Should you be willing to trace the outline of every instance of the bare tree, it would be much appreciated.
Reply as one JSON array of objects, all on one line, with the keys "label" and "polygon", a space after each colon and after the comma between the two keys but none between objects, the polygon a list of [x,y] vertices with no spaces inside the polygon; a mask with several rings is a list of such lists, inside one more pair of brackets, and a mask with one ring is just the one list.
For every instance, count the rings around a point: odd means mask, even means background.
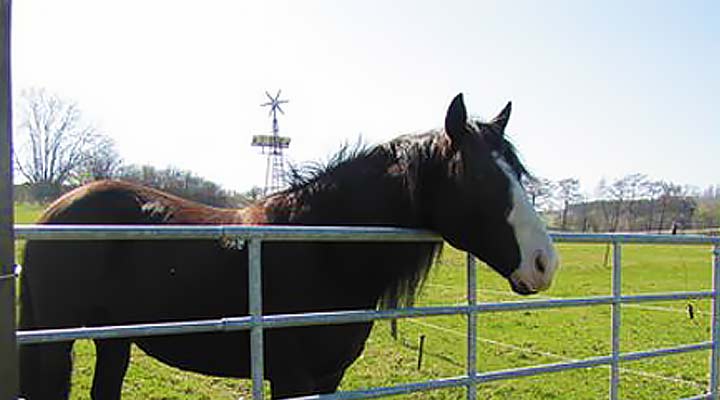
[{"label": "bare tree", "polygon": [[20,123],[17,132],[17,150],[15,157],[17,170],[31,183],[59,188],[70,180],[85,165],[108,144],[108,139],[99,133],[93,125],[85,121],[76,103],[47,92],[43,89],[32,89],[21,92],[18,110]]},{"label": "bare tree", "polygon": [[72,183],[83,184],[96,180],[118,178],[123,162],[116,149],[114,142],[111,138],[102,135],[98,140],[97,146],[89,151],[85,160],[82,164],[72,175],[70,179]]},{"label": "bare tree", "polygon": [[660,214],[658,226],[658,233],[661,233],[663,228],[666,221],[667,215],[670,210],[670,207],[672,203],[672,200],[682,195],[682,187],[678,185],[671,182],[661,182],[661,193],[659,198]]},{"label": "bare tree", "polygon": [[522,183],[530,200],[532,205],[539,210],[543,210],[552,208],[552,200],[555,189],[555,185],[551,180],[543,178],[534,178],[530,179],[527,179]]},{"label": "bare tree", "polygon": [[578,179],[574,178],[566,178],[557,182],[557,196],[562,204],[561,225],[562,230],[567,230],[567,218],[570,205],[581,200],[582,198],[580,191],[580,183]]},{"label": "bare tree", "polygon": [[251,189],[241,194],[248,200],[248,201],[253,202],[260,200],[263,196],[263,189],[257,186],[253,186]]},{"label": "bare tree", "polygon": [[657,207],[660,201],[660,196],[663,192],[663,188],[664,182],[660,181],[649,181],[646,183],[645,192],[650,200],[649,205],[647,222],[646,229],[649,232],[653,230],[655,225]]},{"label": "bare tree", "polygon": [[223,189],[220,185],[200,177],[189,171],[173,167],[161,169],[146,165],[128,165],[122,167],[118,172],[117,177],[124,180],[138,183],[156,188],[183,197],[206,204],[219,207],[236,206],[249,203],[244,197]]},{"label": "bare tree", "polygon": [[626,199],[626,205],[625,209],[627,228],[633,230],[639,228],[639,223],[641,211],[641,199],[645,198],[647,194],[648,179],[646,175],[638,173],[634,173],[625,176],[618,182],[625,187]]}]

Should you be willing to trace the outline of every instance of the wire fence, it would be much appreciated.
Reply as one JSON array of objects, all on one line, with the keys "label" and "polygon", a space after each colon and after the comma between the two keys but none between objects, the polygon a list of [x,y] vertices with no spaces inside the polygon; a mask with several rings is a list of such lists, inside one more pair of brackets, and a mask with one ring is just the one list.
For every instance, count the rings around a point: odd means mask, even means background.
[{"label": "wire fence", "polygon": [[[366,322],[380,320],[448,315],[465,315],[467,319],[467,354],[465,375],[400,385],[307,397],[315,399],[349,399],[372,398],[454,387],[466,387],[467,399],[477,399],[477,385],[488,382],[598,366],[610,366],[609,397],[618,400],[621,363],[676,354],[710,350],[710,384],[707,392],[689,399],[719,399],[718,385],[720,353],[720,304],[717,300],[720,283],[720,237],[619,234],[553,234],[553,240],[557,242],[586,243],[610,243],[613,247],[611,295],[562,299],[548,299],[494,303],[477,303],[476,264],[472,256],[467,256],[467,303],[462,305],[435,307],[420,307],[391,310],[366,310],[277,315],[262,315],[261,249],[263,243],[277,241],[369,241],[378,242],[439,241],[439,236],[429,232],[395,228],[266,226],[262,227],[227,226],[102,226],[25,225],[16,227],[15,236],[19,239],[46,240],[151,240],[184,239],[233,240],[241,247],[247,246],[249,261],[249,315],[207,320],[82,328],[17,331],[18,345],[85,339],[108,338],[250,330],[253,399],[264,399],[263,384],[263,330],[288,327]],[[576,360],[489,372],[477,372],[477,315],[483,313],[593,306],[611,305],[611,354]],[[621,293],[622,247],[624,243],[712,245],[712,290],[628,295]],[[712,298],[712,323],[711,336],[708,341],[646,351],[620,352],[620,311],[623,304],[692,299]]]}]

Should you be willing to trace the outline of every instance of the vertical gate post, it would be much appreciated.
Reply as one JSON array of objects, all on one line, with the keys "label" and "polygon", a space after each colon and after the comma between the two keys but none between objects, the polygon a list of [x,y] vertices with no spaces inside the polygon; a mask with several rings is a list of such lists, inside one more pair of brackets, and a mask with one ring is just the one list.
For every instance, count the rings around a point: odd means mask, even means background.
[{"label": "vertical gate post", "polygon": [[711,330],[712,338],[711,357],[710,364],[711,368],[710,373],[710,390],[711,398],[716,399],[719,397],[720,393],[718,386],[720,378],[720,297],[718,293],[720,289],[720,243],[715,243],[713,247],[713,260],[712,275],[713,279],[712,290],[712,323]]},{"label": "vertical gate post", "polygon": [[471,309],[477,304],[477,277],[476,260],[472,254],[467,253],[467,300],[469,309],[467,317],[467,372],[469,379],[469,383],[467,389],[467,400],[475,400],[477,397],[477,381],[476,377],[477,373],[477,313]]},{"label": "vertical gate post", "polygon": [[12,113],[10,45],[11,7],[11,0],[0,0],[0,184],[0,400],[8,400],[15,399],[18,393],[18,361],[15,332],[16,326],[15,298],[14,255],[13,206],[12,151]]},{"label": "vertical gate post", "polygon": [[253,325],[250,332],[252,391],[254,400],[262,400],[264,396],[263,379],[264,368],[263,341],[263,328],[261,324],[262,314],[262,276],[261,263],[262,243],[260,239],[252,238],[249,243],[249,249],[248,253],[249,259],[248,279],[249,291],[249,311]]},{"label": "vertical gate post", "polygon": [[620,345],[621,306],[621,296],[622,292],[621,285],[622,279],[621,261],[622,255],[621,245],[618,241],[613,241],[612,285],[612,293],[613,301],[611,307],[611,355],[612,359],[610,375],[610,399],[615,400],[619,398],[619,379],[620,369],[619,365]]}]

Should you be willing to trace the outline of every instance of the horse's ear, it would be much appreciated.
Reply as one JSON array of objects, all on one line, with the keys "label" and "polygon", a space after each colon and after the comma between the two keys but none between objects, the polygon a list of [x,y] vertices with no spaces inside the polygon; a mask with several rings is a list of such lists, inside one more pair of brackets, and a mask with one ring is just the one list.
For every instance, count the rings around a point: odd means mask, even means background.
[{"label": "horse's ear", "polygon": [[454,145],[458,145],[462,143],[463,137],[466,133],[467,129],[467,113],[463,98],[463,94],[459,93],[452,101],[448,109],[445,119],[445,131]]},{"label": "horse's ear", "polygon": [[504,109],[489,123],[498,128],[498,132],[504,133],[506,127],[510,116],[512,107],[512,103],[508,102]]}]

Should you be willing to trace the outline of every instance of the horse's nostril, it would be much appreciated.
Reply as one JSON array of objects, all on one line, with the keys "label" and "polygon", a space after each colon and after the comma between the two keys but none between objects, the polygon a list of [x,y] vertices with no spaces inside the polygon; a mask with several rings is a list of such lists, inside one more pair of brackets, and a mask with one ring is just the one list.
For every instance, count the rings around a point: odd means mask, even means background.
[{"label": "horse's nostril", "polygon": [[541,253],[538,253],[535,258],[535,268],[541,273],[545,273],[546,269],[545,260]]}]

